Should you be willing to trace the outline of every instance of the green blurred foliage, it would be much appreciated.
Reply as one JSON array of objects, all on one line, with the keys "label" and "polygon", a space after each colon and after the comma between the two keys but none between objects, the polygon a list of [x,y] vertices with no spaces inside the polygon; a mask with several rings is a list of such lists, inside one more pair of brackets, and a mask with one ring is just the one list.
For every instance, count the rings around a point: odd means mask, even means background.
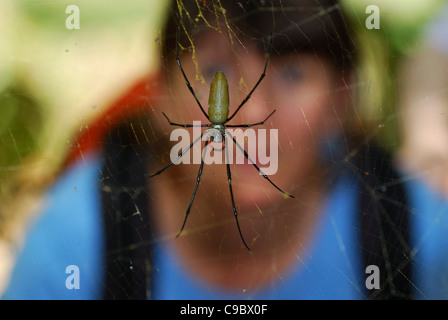
[{"label": "green blurred foliage", "polygon": [[[422,28],[431,20],[438,11],[446,2],[446,0],[385,0],[343,0],[344,7],[346,11],[357,23],[353,24],[361,31],[366,32],[375,32],[381,34],[386,42],[395,50],[404,53],[408,52],[418,42]],[[369,15],[365,9],[370,5],[374,5],[378,7],[380,11],[381,21],[381,30],[368,30],[365,26],[365,20]]]},{"label": "green blurred foliage", "polygon": [[[124,62],[115,60],[113,49],[123,50],[123,39],[128,39],[137,31],[139,35],[150,26],[159,26],[162,17],[157,15],[160,11],[158,0],[129,0],[125,2],[117,0],[59,0],[55,1],[39,0],[0,0],[0,31],[3,35],[0,39],[0,170],[4,171],[8,168],[19,167],[20,162],[34,151],[42,151],[46,146],[48,137],[64,136],[65,140],[61,139],[61,152],[65,151],[65,142],[70,135],[68,131],[77,132],[79,117],[66,118],[72,109],[83,107],[71,98],[79,95],[82,102],[83,94],[77,91],[77,86],[81,89],[86,86],[86,75],[95,74],[95,67],[99,68],[97,56],[104,56],[102,70],[122,70],[127,68]],[[80,30],[70,30],[66,28],[66,21],[70,14],[66,9],[70,5],[78,6],[80,14]],[[66,125],[67,132],[47,134],[54,121],[72,121]],[[92,85],[97,84],[98,80],[91,78]],[[71,105],[66,104],[67,100],[72,101]],[[148,42],[153,39],[141,39]],[[103,79],[106,83],[111,79]],[[82,48],[77,51],[72,48]]]},{"label": "green blurred foliage", "polygon": [[75,5],[79,8],[82,28],[93,30],[104,29],[113,29],[117,30],[133,28],[133,22],[137,21],[141,21],[145,14],[149,15],[149,9],[152,1],[135,0],[126,2],[114,0],[96,0],[92,1],[86,0],[66,0],[50,1],[28,0],[17,0],[19,11],[33,24],[48,31],[65,33],[65,21],[70,13],[66,13],[66,8],[71,5]]},{"label": "green blurred foliage", "polygon": [[[359,108],[363,118],[368,122],[368,129],[374,132],[372,136],[390,151],[394,151],[399,147],[401,139],[397,95],[398,82],[397,77],[397,72],[401,62],[406,56],[411,55],[416,48],[420,45],[422,32],[427,23],[435,16],[440,8],[445,4],[447,0],[392,0],[371,0],[367,1],[353,0],[343,0],[343,6],[354,29],[354,36],[359,46],[357,54],[360,58],[359,72],[361,85],[360,90]],[[366,28],[365,22],[370,13],[366,13],[366,8],[370,5],[376,5],[380,13],[380,29],[374,29],[370,30]]]},{"label": "green blurred foliage", "polygon": [[0,120],[0,170],[3,173],[1,177],[6,176],[5,172],[16,170],[16,166],[31,153],[36,150],[38,145],[37,138],[42,129],[43,121],[41,110],[33,99],[24,93],[19,88],[11,87],[0,94],[0,111],[1,115]]},{"label": "green blurred foliage", "polygon": [[[7,232],[8,226],[28,214],[38,196],[48,188],[63,167],[65,158],[70,150],[70,142],[91,119],[92,105],[99,106],[95,109],[99,112],[143,73],[148,72],[150,64],[153,60],[151,49],[164,16],[163,7],[167,2],[155,0],[0,0],[0,238]],[[66,27],[66,21],[72,12],[65,12],[68,5],[77,5],[80,13],[80,29],[71,30]]]}]

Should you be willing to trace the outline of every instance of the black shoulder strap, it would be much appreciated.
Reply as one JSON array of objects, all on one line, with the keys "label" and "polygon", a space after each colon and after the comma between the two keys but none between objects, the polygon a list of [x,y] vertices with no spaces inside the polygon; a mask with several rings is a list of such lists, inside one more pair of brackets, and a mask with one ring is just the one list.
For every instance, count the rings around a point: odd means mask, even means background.
[{"label": "black shoulder strap", "polygon": [[361,240],[360,244],[364,266],[375,265],[380,269],[380,288],[367,290],[368,299],[411,299],[412,264],[410,252],[409,210],[406,192],[402,181],[393,167],[392,157],[381,151],[379,147],[369,146],[366,151],[357,157],[357,168],[361,170],[361,178],[359,227]]},{"label": "black shoulder strap", "polygon": [[151,294],[151,234],[148,210],[148,198],[146,182],[144,176],[146,161],[144,145],[138,143],[138,133],[131,129],[132,121],[127,125],[123,125],[112,131],[107,138],[103,152],[103,159],[104,163],[101,174],[101,197],[104,223],[106,250],[106,261],[104,299],[149,299]]}]

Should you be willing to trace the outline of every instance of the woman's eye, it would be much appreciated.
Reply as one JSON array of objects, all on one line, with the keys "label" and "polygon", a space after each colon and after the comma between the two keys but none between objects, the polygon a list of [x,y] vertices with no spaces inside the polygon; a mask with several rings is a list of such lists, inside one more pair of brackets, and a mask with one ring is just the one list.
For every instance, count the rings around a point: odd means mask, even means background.
[{"label": "woman's eye", "polygon": [[280,67],[278,73],[279,71],[279,75],[283,81],[291,83],[295,83],[299,82],[303,80],[305,75],[304,71],[299,65],[295,64],[285,64]]}]

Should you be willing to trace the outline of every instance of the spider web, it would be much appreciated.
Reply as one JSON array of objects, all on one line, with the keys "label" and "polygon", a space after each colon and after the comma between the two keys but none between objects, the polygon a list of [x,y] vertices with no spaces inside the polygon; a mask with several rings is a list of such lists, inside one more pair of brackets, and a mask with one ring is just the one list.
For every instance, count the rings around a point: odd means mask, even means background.
[{"label": "spider web", "polygon": [[[365,227],[361,221],[365,218],[352,218],[349,232],[358,232],[357,236],[348,238],[356,243],[346,243],[347,239],[342,236],[338,240],[338,253],[343,254],[348,246],[353,246],[357,253],[362,252],[370,256],[382,256],[386,261],[383,269],[381,287],[391,286],[393,294],[400,298],[408,296],[392,282],[398,277],[403,277],[410,291],[421,297],[427,297],[409,274],[405,274],[404,269],[408,270],[414,267],[412,260],[419,251],[422,239],[418,240],[410,236],[412,226],[407,219],[400,216],[401,211],[411,215],[410,221],[421,215],[406,195],[405,183],[417,178],[413,176],[395,175],[388,171],[394,162],[385,153],[365,152],[379,144],[386,152],[394,151],[398,145],[397,134],[397,120],[399,116],[397,112],[378,114],[369,113],[369,104],[383,104],[383,101],[368,101],[364,108],[359,107],[358,95],[350,95],[353,108],[344,119],[336,114],[336,120],[340,122],[359,122],[342,136],[328,138],[324,143],[329,150],[319,150],[319,160],[324,163],[323,167],[324,172],[315,177],[307,177],[308,181],[323,179],[326,189],[325,196],[331,193],[332,188],[336,188],[341,172],[355,179],[350,181],[359,187],[356,202],[367,201],[369,206],[354,208],[355,216],[371,216],[377,213],[377,218],[386,220],[386,226],[370,220]],[[232,185],[235,190],[235,199],[243,234],[248,233],[247,240],[250,247],[257,247],[257,242],[261,242],[261,237],[271,237],[270,242],[272,253],[268,259],[261,259],[259,263],[264,263],[267,270],[275,270],[269,281],[260,281],[261,284],[248,282],[243,284],[238,283],[233,287],[227,288],[225,283],[214,278],[222,275],[200,273],[205,270],[199,267],[197,262],[185,260],[189,255],[184,256],[179,248],[179,264],[186,274],[190,276],[206,287],[211,297],[215,289],[230,293],[230,297],[256,297],[260,291],[271,289],[275,292],[277,283],[281,283],[290,277],[290,272],[302,272],[306,270],[316,277],[325,275],[314,274],[307,262],[307,249],[296,254],[295,261],[282,268],[276,260],[282,256],[276,253],[275,235],[271,228],[286,228],[276,223],[274,219],[280,219],[279,213],[285,209],[285,199],[268,191],[272,186],[262,181],[254,185],[245,181],[237,174],[233,175]],[[230,242],[232,246],[238,246],[239,237],[232,212],[232,205],[227,184],[227,178],[223,166],[220,173],[213,172],[206,164],[200,185],[197,192],[182,236],[175,240],[188,242],[190,234],[201,234],[203,240],[219,244],[209,253],[209,258],[200,257],[200,263],[210,263],[210,267],[215,266],[214,259],[229,264],[229,269],[223,275],[238,278],[236,272],[250,273],[244,263],[250,264],[258,259],[256,253],[249,259],[243,256],[250,253],[245,252],[235,255],[234,261],[229,262],[232,251],[225,242]],[[196,43],[204,29],[214,30],[218,36],[225,36],[230,47],[226,53],[233,56],[235,63],[241,67],[244,62],[241,56],[250,50],[245,44],[245,38],[255,38],[252,34],[245,34],[237,24],[239,16],[229,20],[218,2],[197,2],[198,12],[193,14],[185,9],[182,2],[177,2],[178,8],[184,19],[179,26],[180,34],[174,37],[172,27],[166,37],[172,39],[180,37],[178,45],[185,54],[180,54],[184,65],[188,65],[186,72],[199,99],[204,106],[209,89],[210,70],[202,65],[209,63],[213,70],[213,54],[211,62],[207,61],[201,53],[202,46]],[[164,211],[163,215],[173,215],[175,211],[182,213],[177,215],[178,223],[184,220],[185,211],[197,178],[198,162],[195,166],[189,165],[189,169],[173,168],[164,173],[165,177],[156,177],[151,188],[162,190],[149,197],[156,210]],[[287,13],[298,9],[285,6],[276,9],[282,11],[286,25],[283,20],[280,30],[276,24],[281,19],[273,20],[274,37],[285,38],[289,44],[294,41],[288,38],[291,30],[298,31],[309,43],[313,42],[309,37],[308,23],[321,20],[335,10],[342,10],[338,4],[323,9],[319,6],[298,8],[306,13],[306,18],[298,22],[290,18]],[[199,109],[184,85],[183,89],[169,87],[176,106],[164,111],[179,123],[190,123],[194,120],[202,120],[191,115]],[[168,136],[174,128],[163,126],[155,110],[156,127],[162,126],[162,135],[148,139],[155,144],[152,156],[153,161],[160,167],[170,162]],[[348,270],[353,273],[343,275],[363,298],[370,294],[361,287],[365,284],[360,280],[366,277],[362,272],[360,256],[347,257]],[[360,78],[350,83],[344,81],[342,85],[332,89],[335,92],[359,91],[362,98],[376,97],[371,92],[382,88],[372,88],[372,82],[377,80]],[[239,104],[240,100],[251,90],[253,82],[231,74],[235,78],[230,83],[231,108]],[[299,194],[298,198],[301,203],[293,214],[301,216],[300,210],[314,210],[315,216],[321,211],[327,211],[337,216],[338,212],[324,206],[313,207],[313,203],[308,204]],[[259,188],[267,196],[267,204],[255,198],[246,202],[252,202],[252,207],[239,205],[242,201],[252,196],[250,190]],[[149,241],[161,244],[171,241],[177,233],[178,227],[176,231],[169,234],[155,232],[155,238]],[[301,110],[290,115],[303,118],[302,125],[307,126],[312,140],[315,136],[316,129],[308,123],[306,111]],[[168,61],[165,66],[169,78],[182,82],[178,68]],[[307,154],[294,141],[294,135],[289,135],[289,145],[280,145],[279,149],[290,149],[291,153],[295,152]],[[193,216],[204,215],[218,216],[222,212],[227,212],[228,218],[204,219],[196,224]],[[271,227],[259,232],[256,223],[250,219],[263,219]],[[336,222],[337,218],[329,217],[335,234],[343,233],[343,227]],[[282,159],[288,158],[288,152],[283,151],[279,163],[280,170],[294,172],[292,168],[282,166]],[[258,39],[258,45],[266,55],[266,41]],[[267,8],[260,3],[254,2],[252,10],[262,10]],[[307,248],[313,248],[313,239],[300,243]],[[276,105],[263,95],[266,112],[268,106]],[[276,54],[274,45],[270,63],[275,65]],[[213,14],[205,18],[204,11],[214,11],[216,21],[213,21]],[[333,41],[334,34],[328,31],[327,42]],[[268,69],[268,75],[277,71],[275,66]],[[304,48],[298,47],[292,49],[293,55]],[[181,105],[195,110],[180,111]],[[192,31],[187,31],[186,24],[193,24]],[[375,234],[365,241],[363,234]],[[321,54],[317,50],[312,55],[318,59]],[[403,260],[395,261],[396,256],[406,256]],[[218,67],[228,68],[229,73],[233,72],[231,67],[225,65]],[[389,252],[389,246],[401,251]],[[163,195],[166,191],[171,195],[164,199]],[[155,270],[154,278],[156,282],[159,276]],[[246,109],[253,107],[250,100]],[[373,296],[382,294],[380,289]],[[253,271],[254,275],[258,272],[257,267]],[[355,51],[352,56],[362,53]],[[279,107],[279,112],[287,112]],[[328,112],[336,112],[329,107]],[[261,115],[259,109],[254,114]],[[280,128],[278,135],[284,134]],[[221,180],[221,184],[211,182]],[[254,169],[252,175],[258,176]],[[361,74],[363,70],[354,70]],[[398,216],[398,222],[392,222]],[[252,12],[245,12],[249,17]],[[315,147],[320,142],[314,141]],[[295,185],[288,186],[294,190]],[[417,274],[419,270],[411,270]],[[155,171],[157,166],[151,166]],[[299,187],[303,182],[297,182]],[[169,187],[175,191],[169,192]],[[331,281],[325,284],[331,286]],[[231,85],[239,84],[236,88]],[[290,241],[294,241],[292,234]],[[254,122],[254,118],[249,119]]]},{"label": "spider web", "polygon": [[[170,25],[151,40],[157,51],[160,74],[151,96],[134,92],[134,97],[140,101],[138,108],[126,105],[133,117],[107,120],[99,126],[109,131],[104,141],[104,149],[98,157],[98,177],[106,243],[105,259],[108,264],[105,279],[98,280],[100,291],[113,298],[131,298],[143,290],[148,298],[185,297],[190,293],[182,290],[202,290],[204,297],[217,297],[250,299],[262,297],[313,298],[327,290],[336,298],[413,297],[420,298],[447,297],[448,280],[443,270],[448,260],[443,246],[446,242],[446,205],[437,188],[428,187],[427,178],[446,169],[446,163],[412,171],[395,157],[403,141],[401,123],[404,112],[396,106],[399,93],[398,61],[390,58],[394,53],[401,57],[398,49],[384,44],[390,42],[384,30],[368,30],[365,25],[366,14],[349,2],[322,7],[320,1],[312,5],[290,6],[290,1],[280,1],[273,14],[271,1],[238,1],[241,11],[231,13],[224,8],[226,1],[195,1],[192,12],[179,0],[169,13],[182,17],[179,25]],[[278,171],[268,177],[283,190],[294,195],[295,199],[286,198],[258,173],[248,160],[230,166],[233,191],[241,232],[251,251],[245,248],[237,228],[225,164],[206,164],[183,232],[177,238],[198,177],[199,163],[177,163],[155,177],[148,177],[171,162],[171,151],[176,142],[169,139],[175,127],[168,124],[162,111],[175,123],[192,124],[194,120],[208,123],[188,88],[175,60],[176,38],[179,46],[179,58],[196,96],[206,111],[212,76],[218,69],[224,71],[229,81],[230,115],[252,89],[263,71],[264,62],[269,58],[266,76],[241,110],[229,124],[255,123],[264,119],[275,109],[275,114],[256,129],[265,129],[278,140]],[[323,89],[319,86],[291,108],[282,105],[287,99],[272,93],[282,89],[278,81],[282,76],[297,84],[310,88],[317,76],[305,73],[307,66],[312,64],[319,70],[338,73],[337,84]],[[3,142],[20,157],[27,157],[17,146],[32,149],[18,133],[11,129],[0,132]],[[371,264],[380,266],[381,288],[372,290],[366,289],[366,267]],[[243,23],[258,11],[266,11],[265,32]],[[343,33],[331,24],[333,13],[343,11],[350,34]],[[193,162],[193,153],[202,155],[204,141],[199,141],[186,156]],[[313,118],[314,109],[319,109],[325,117],[323,121]],[[10,170],[10,164],[24,159],[7,160],[0,171]],[[300,63],[302,70],[286,69],[295,61]],[[348,49],[342,42],[353,40],[354,46]],[[247,151],[251,144],[246,136],[244,146]],[[174,280],[169,279],[171,270],[176,271]],[[270,33],[274,43],[269,51]],[[296,285],[288,284],[293,279],[299,279]],[[344,103],[337,100],[340,95],[345,97]],[[193,133],[193,128],[186,128],[184,132]],[[433,290],[438,283],[442,291]],[[435,94],[447,91],[445,86]],[[372,46],[379,46],[373,55]],[[85,153],[82,162],[91,156]],[[338,104],[348,107],[341,111]],[[18,123],[13,128],[28,125]],[[337,288],[343,282],[344,289]]]}]

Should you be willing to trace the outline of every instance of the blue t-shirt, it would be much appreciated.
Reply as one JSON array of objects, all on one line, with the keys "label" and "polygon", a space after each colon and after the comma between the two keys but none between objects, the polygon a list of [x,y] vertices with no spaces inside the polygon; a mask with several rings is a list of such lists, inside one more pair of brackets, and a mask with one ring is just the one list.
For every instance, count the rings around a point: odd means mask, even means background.
[{"label": "blue t-shirt", "polygon": [[[100,299],[104,289],[104,247],[99,175],[101,158],[93,156],[85,158],[66,172],[48,194],[45,209],[29,230],[23,250],[18,257],[9,285],[2,298],[9,299]],[[154,245],[153,279],[155,287],[153,297],[157,299],[364,299],[366,274],[360,257],[357,216],[359,209],[358,182],[353,176],[342,175],[333,185],[326,200],[323,213],[309,246],[297,259],[295,265],[287,274],[283,274],[265,288],[243,290],[237,294],[227,292],[209,285],[196,277],[187,270],[171,248],[163,243]],[[448,299],[448,204],[418,180],[407,180],[405,184],[409,200],[412,239],[411,250],[415,262],[412,285],[416,298]]]}]

